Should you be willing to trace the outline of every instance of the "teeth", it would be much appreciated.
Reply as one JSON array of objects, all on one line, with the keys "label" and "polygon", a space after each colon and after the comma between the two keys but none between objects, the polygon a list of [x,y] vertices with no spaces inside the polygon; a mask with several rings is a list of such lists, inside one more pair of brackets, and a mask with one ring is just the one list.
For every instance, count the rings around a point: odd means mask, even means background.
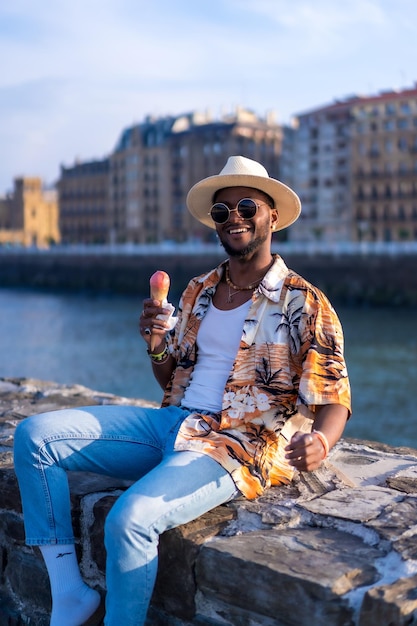
[{"label": "teeth", "polygon": [[230,229],[229,231],[229,234],[237,234],[247,232],[248,229],[244,228],[238,228],[234,229]]}]

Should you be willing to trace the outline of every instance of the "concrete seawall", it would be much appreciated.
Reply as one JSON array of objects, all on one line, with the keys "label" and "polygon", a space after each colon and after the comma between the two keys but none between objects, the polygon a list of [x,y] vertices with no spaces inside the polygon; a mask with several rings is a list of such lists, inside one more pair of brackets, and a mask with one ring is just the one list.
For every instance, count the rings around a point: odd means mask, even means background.
[{"label": "concrete seawall", "polygon": [[[77,252],[61,249],[44,252],[34,251],[2,250],[0,256],[0,285],[36,287],[51,289],[90,290],[111,291],[123,293],[147,293],[150,275],[157,269],[164,269],[171,275],[173,296],[179,294],[189,279],[217,265],[226,256],[222,250],[186,254],[170,251],[164,253],[152,251],[145,253],[128,252],[111,254],[86,248]],[[401,306],[417,306],[417,255],[354,255],[281,253],[288,266],[301,274],[308,280],[325,291],[332,301],[348,304],[359,304]]]}]

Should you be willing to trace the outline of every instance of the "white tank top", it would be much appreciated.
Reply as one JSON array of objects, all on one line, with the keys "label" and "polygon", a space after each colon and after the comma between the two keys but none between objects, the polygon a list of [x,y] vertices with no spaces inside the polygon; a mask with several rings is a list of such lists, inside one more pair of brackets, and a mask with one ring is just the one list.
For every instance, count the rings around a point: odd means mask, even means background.
[{"label": "white tank top", "polygon": [[211,303],[207,312],[201,323],[197,337],[198,358],[188,387],[181,402],[182,406],[213,412],[221,411],[224,389],[235,359],[242,334],[243,325],[251,303],[251,299],[240,306],[234,309],[225,311],[218,309]]}]

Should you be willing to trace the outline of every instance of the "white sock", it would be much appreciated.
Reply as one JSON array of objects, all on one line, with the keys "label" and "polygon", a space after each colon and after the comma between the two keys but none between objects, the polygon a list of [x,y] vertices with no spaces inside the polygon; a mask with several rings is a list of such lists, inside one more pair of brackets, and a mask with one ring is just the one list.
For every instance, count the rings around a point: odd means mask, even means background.
[{"label": "white sock", "polygon": [[100,596],[98,592],[90,588],[83,582],[76,557],[74,544],[57,545],[59,544],[39,546],[46,565],[50,581],[52,600],[52,610],[50,626],[80,626],[95,612],[100,602]]}]

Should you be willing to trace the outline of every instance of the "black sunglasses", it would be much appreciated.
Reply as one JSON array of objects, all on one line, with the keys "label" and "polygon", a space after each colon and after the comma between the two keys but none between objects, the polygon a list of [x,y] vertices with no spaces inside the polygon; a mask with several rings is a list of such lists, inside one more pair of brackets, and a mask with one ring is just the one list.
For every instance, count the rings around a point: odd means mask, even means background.
[{"label": "black sunglasses", "polygon": [[220,202],[213,205],[209,213],[213,221],[218,224],[225,224],[230,218],[230,213],[233,211],[237,211],[238,215],[243,219],[252,219],[255,215],[259,207],[266,203],[256,203],[253,199],[247,198],[242,198],[237,204],[235,209],[231,209],[224,203]]}]

